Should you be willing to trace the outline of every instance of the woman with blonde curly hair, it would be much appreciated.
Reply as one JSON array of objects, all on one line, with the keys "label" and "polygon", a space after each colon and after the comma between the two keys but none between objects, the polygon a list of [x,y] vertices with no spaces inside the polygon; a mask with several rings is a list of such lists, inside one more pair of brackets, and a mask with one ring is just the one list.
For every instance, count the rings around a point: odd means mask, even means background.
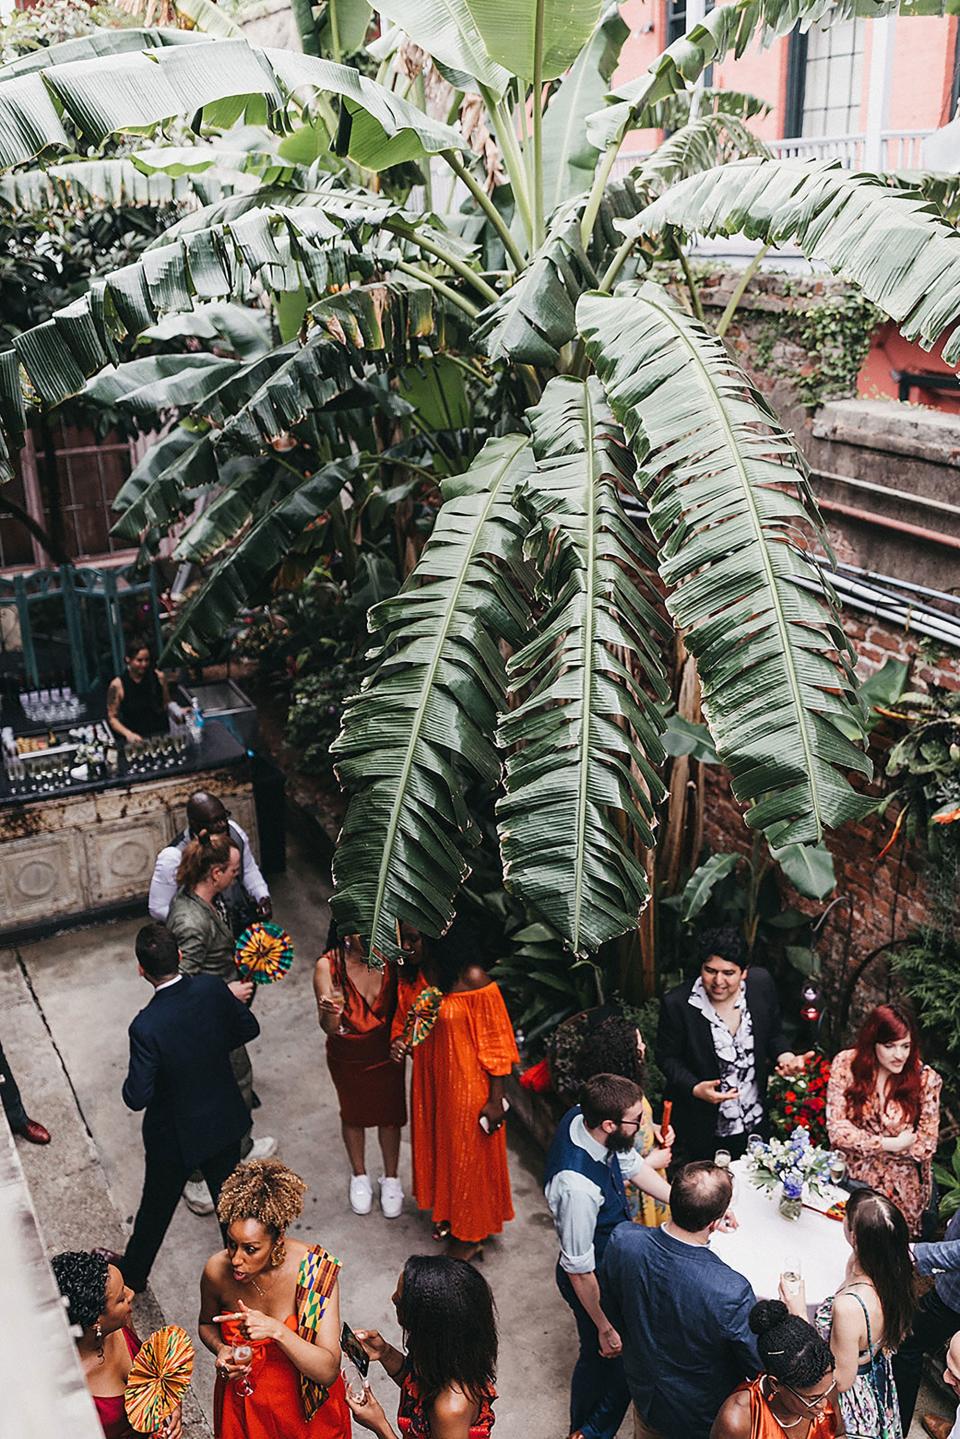
[{"label": "woman with blonde curly hair", "polygon": [[276,1158],[241,1163],[222,1186],[217,1213],[227,1233],[226,1247],[213,1255],[205,1267],[201,1282],[200,1339],[216,1357],[217,1379],[214,1403],[214,1431],[217,1439],[304,1439],[349,1439],[351,1428],[340,1369],[339,1261],[318,1245],[309,1245],[286,1236],[289,1226],[301,1215],[305,1183]]}]

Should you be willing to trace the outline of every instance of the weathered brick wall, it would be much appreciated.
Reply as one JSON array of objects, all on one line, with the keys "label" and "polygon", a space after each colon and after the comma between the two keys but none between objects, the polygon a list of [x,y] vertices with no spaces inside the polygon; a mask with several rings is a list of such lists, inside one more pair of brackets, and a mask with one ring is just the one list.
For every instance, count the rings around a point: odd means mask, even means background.
[{"label": "weathered brick wall", "polygon": [[[924,922],[927,911],[922,854],[915,845],[897,842],[883,858],[880,854],[891,835],[895,815],[873,815],[828,837],[837,872],[837,895],[847,896],[853,907],[837,903],[826,920],[817,943],[824,965],[827,994],[833,1004],[859,961],[880,946],[909,934]],[[764,273],[751,282],[744,304],[727,334],[727,344],[815,464],[818,444],[812,437],[811,415],[783,374],[786,370],[808,375],[817,360],[785,334],[770,341],[770,318],[795,307],[804,308],[846,291],[844,283],[829,277],[813,277],[804,282]],[[910,688],[922,690],[933,684],[960,690],[960,652],[934,647],[923,638],[878,622],[852,608],[844,613],[844,627],[856,651],[858,674],[865,679],[892,657],[911,662]],[[711,849],[750,852],[752,838],[723,770],[709,767],[706,773],[705,838]],[[864,530],[828,516],[828,533],[838,560],[857,565],[874,557],[863,554]],[[891,785],[884,773],[887,753],[901,732],[886,721],[872,735],[871,748],[876,778],[867,792],[879,796]],[[884,993],[888,976],[882,958],[869,966],[855,1000],[853,1016]],[[708,276],[703,287],[705,306],[713,313],[729,299],[735,276]],[[923,479],[905,471],[903,457],[890,456],[891,483],[920,489]],[[780,877],[785,902],[808,914],[819,914],[825,906],[802,898]],[[881,480],[884,470],[884,454],[863,451],[865,474]],[[950,557],[928,548],[929,565],[949,563]],[[891,549],[884,572],[897,576],[896,551]],[[937,584],[937,577],[925,577],[925,583]],[[956,463],[943,455],[941,463]],[[853,467],[843,473],[863,473]]]}]

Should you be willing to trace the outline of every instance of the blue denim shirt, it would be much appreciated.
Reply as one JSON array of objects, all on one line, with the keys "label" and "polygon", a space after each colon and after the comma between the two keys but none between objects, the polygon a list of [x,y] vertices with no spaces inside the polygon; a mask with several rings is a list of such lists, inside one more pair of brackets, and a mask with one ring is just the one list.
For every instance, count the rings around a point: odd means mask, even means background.
[{"label": "blue denim shirt", "polygon": [[744,1378],[754,1376],[761,1369],[754,1336],[749,1329],[748,1316],[757,1299],[748,1281],[706,1247],[683,1242],[664,1230],[623,1224],[611,1234],[600,1268],[601,1297],[604,1311],[622,1338],[625,1371],[632,1399],[649,1426],[663,1434],[688,1439],[707,1439],[719,1407]]},{"label": "blue denim shirt", "polygon": [[936,1243],[918,1243],[912,1246],[917,1270],[921,1275],[935,1275],[935,1289],[938,1296],[947,1307],[960,1314],[960,1210],[947,1225],[944,1241]]}]

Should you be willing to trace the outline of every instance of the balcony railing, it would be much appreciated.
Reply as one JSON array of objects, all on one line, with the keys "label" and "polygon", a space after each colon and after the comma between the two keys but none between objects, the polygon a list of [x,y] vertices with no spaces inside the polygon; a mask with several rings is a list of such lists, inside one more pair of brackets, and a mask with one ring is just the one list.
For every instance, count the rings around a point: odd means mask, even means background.
[{"label": "balcony railing", "polygon": [[[852,135],[817,137],[790,137],[766,142],[778,158],[816,161],[839,160],[844,168],[857,169],[866,167],[867,136],[860,134]],[[922,144],[932,132],[928,130],[881,131],[880,141],[881,171],[886,172],[920,169],[922,165]]]},{"label": "balcony railing", "polygon": [[[816,162],[839,160],[844,169],[866,169],[866,136],[857,134],[820,137],[789,137],[766,142],[775,156],[784,159],[798,159]],[[927,130],[882,131],[880,147],[882,172],[922,169],[922,144],[932,132]],[[645,150],[621,153],[614,165],[613,179],[623,179],[651,152]]]}]

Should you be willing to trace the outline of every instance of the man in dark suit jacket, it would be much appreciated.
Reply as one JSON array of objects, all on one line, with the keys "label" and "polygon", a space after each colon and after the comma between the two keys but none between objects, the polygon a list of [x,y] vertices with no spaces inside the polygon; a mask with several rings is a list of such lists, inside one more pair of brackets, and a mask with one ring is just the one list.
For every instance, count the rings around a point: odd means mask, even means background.
[{"label": "man in dark suit jacket", "polygon": [[674,1101],[673,1124],[676,1134],[675,1157],[682,1160],[712,1158],[718,1146],[728,1149],[735,1159],[744,1153],[750,1133],[767,1131],[766,1095],[769,1076],[774,1069],[783,1074],[796,1074],[802,1069],[806,1056],[797,1056],[787,1047],[775,985],[767,970],[746,965],[743,939],[735,928],[702,932],[699,947],[701,961],[699,975],[669,991],[662,999],[655,1055],[667,1081],[666,1097]]},{"label": "man in dark suit jacket", "polygon": [[747,1318],[756,1300],[749,1282],[709,1250],[710,1235],[724,1220],[733,1193],[730,1174],[707,1161],[682,1166],[671,1187],[671,1218],[659,1230],[626,1223],[613,1230],[599,1268],[602,1309],[621,1337],[624,1369],[636,1413],[636,1439],[707,1439],[714,1419],[722,1403],[744,1378],[755,1376],[761,1366]]},{"label": "man in dark suit jacket", "polygon": [[151,923],[140,930],[135,944],[140,973],[154,988],[153,998],[129,1025],[130,1059],[122,1097],[131,1110],[145,1110],[142,1129],[145,1153],[144,1188],[133,1231],[119,1266],[128,1285],[136,1291],[143,1290],[185,1183],[194,1168],[202,1171],[215,1206],[223,1183],[240,1160],[241,1139],[249,1127],[249,1115],[231,1066],[230,1053],[259,1034],[259,1024],[245,1004],[235,998],[223,981],[211,975],[180,975],[178,942],[164,924]]}]

